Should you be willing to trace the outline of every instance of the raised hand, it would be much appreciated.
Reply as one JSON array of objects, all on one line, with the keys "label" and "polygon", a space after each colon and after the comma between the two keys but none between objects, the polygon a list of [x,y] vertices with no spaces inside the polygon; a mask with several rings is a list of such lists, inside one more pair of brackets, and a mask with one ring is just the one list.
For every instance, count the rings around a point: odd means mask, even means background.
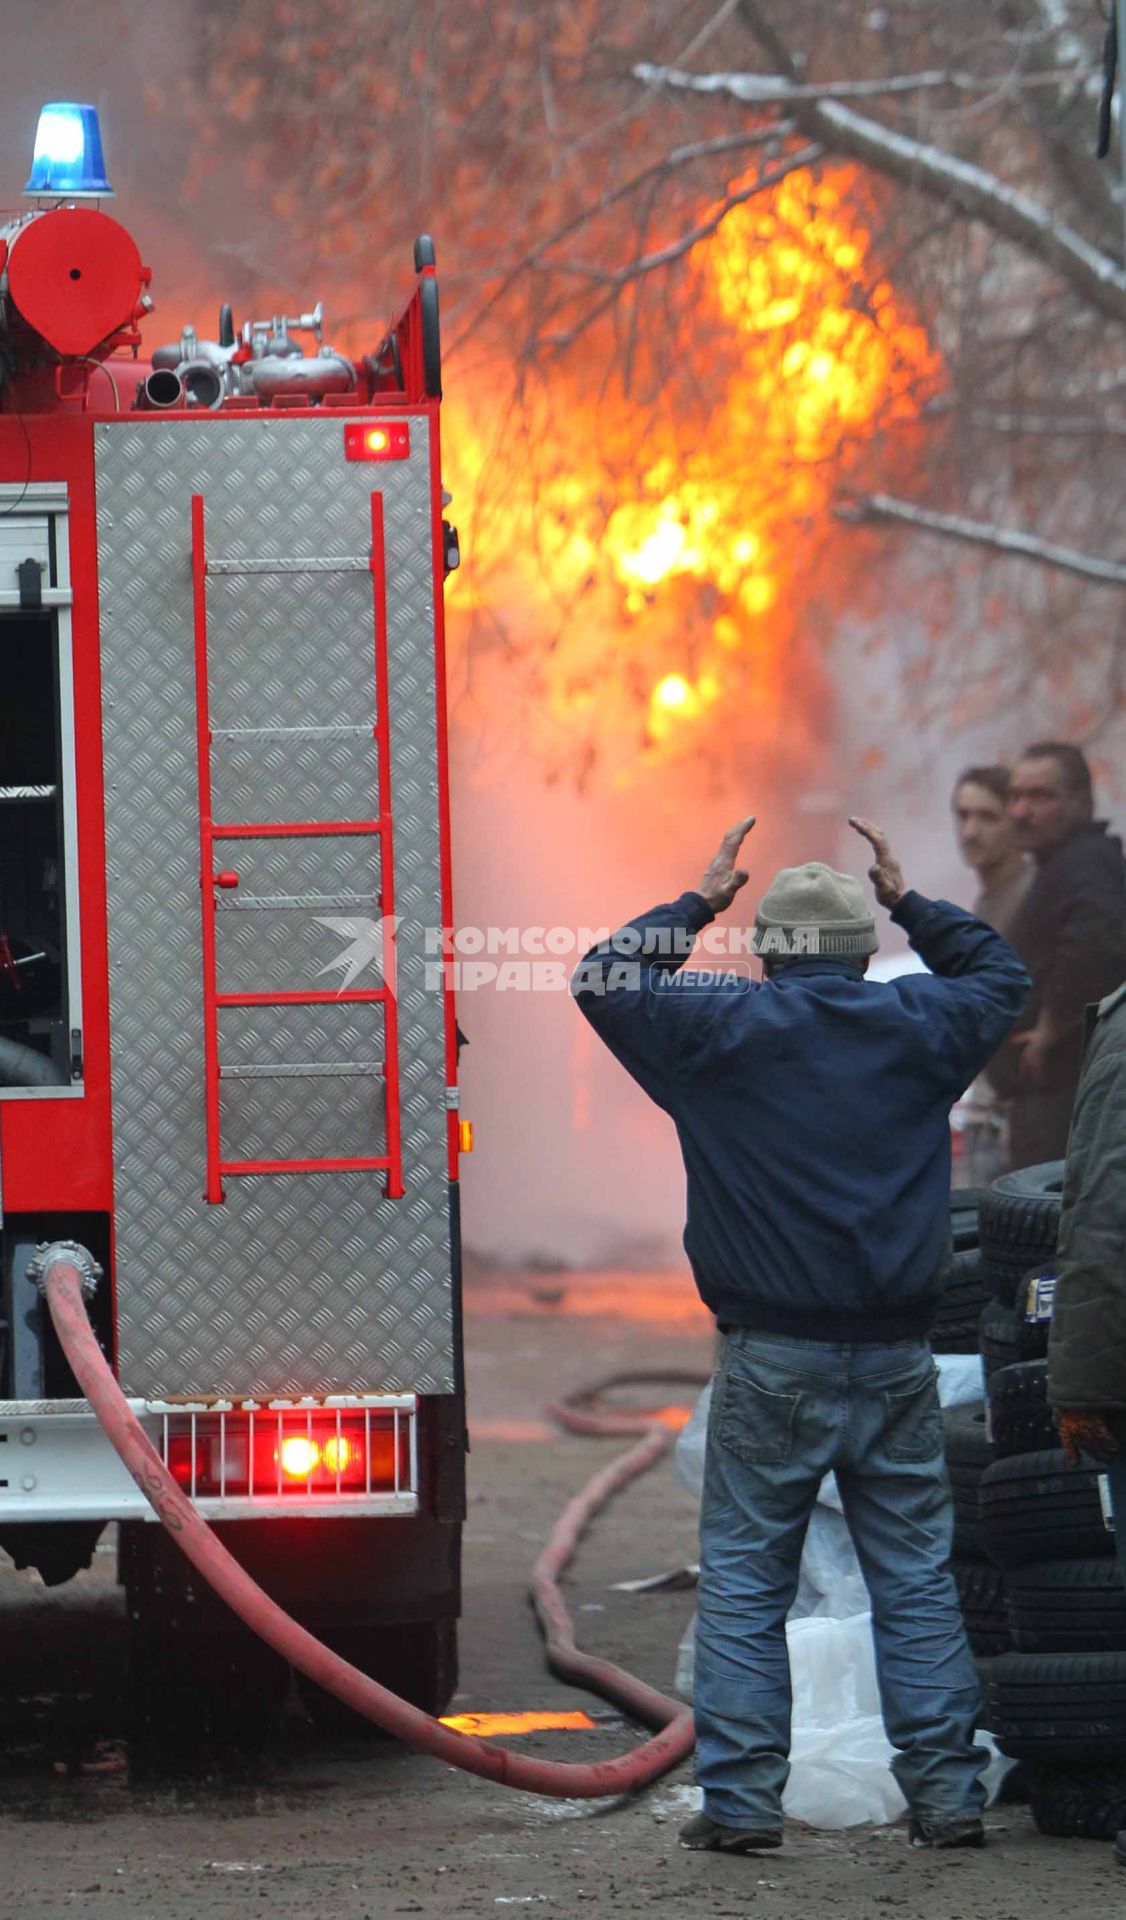
[{"label": "raised hand", "polygon": [[747,816],[730,828],[724,836],[719,849],[699,882],[697,890],[717,913],[729,906],[735,895],[748,880],[748,872],[735,866],[742,842],[755,823],[755,816]]},{"label": "raised hand", "polygon": [[886,835],[883,829],[864,819],[849,816],[849,825],[868,841],[875,855],[875,863],[867,870],[879,903],[889,909],[895,906],[906,890],[902,869],[891,853]]}]

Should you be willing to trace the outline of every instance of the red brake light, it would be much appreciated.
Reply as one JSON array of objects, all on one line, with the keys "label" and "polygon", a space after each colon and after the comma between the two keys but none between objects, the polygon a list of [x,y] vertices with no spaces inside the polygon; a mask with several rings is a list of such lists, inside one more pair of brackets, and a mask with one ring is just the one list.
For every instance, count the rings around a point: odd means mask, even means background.
[{"label": "red brake light", "polygon": [[349,461],[384,461],[407,459],[410,453],[410,436],[409,423],[404,420],[389,420],[377,422],[350,422],[345,425],[344,434],[345,457]]},{"label": "red brake light", "polygon": [[176,1416],[169,1421],[166,1464],[180,1487],[199,1498],[305,1496],[391,1492],[410,1484],[409,1426],[384,1413],[340,1412],[277,1412]]},{"label": "red brake light", "polygon": [[321,1453],[315,1442],[301,1434],[293,1434],[282,1439],[280,1450],[281,1467],[284,1473],[292,1478],[308,1479],[320,1463]]}]

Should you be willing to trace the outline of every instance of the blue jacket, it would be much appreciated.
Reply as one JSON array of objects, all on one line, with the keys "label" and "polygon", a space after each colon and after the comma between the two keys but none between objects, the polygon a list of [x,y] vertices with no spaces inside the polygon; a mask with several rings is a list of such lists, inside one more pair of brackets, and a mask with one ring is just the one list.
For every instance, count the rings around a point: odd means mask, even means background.
[{"label": "blue jacket", "polygon": [[718,986],[697,980],[698,968],[675,980],[701,929],[716,916],[701,895],[692,891],[643,915],[588,952],[572,977],[572,991],[582,1012],[623,1066],[676,1123],[688,1180],[684,1246],[701,1295],[721,1324],[840,1342],[886,1341],[924,1333],[931,1321],[949,1250],[950,1108],[1008,1034],[1028,995],[1029,977],[1011,949],[986,924],[951,904],[907,891],[891,914],[932,972],[870,983],[852,961],[824,957],[788,961],[769,982],[730,975]]}]

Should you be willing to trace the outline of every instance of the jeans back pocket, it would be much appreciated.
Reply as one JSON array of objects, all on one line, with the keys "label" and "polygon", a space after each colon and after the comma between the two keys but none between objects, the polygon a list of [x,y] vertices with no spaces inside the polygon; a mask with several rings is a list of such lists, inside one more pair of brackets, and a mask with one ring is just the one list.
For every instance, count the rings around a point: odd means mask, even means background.
[{"label": "jeans back pocket", "polygon": [[767,1389],[748,1376],[721,1365],[713,1389],[712,1436],[745,1463],[756,1465],[783,1465],[789,1463],[799,1395]]},{"label": "jeans back pocket", "polygon": [[900,1390],[884,1390],[886,1417],[883,1438],[887,1456],[892,1461],[905,1462],[933,1460],[942,1453],[944,1440],[941,1410],[937,1389],[938,1374],[936,1370],[922,1382]]}]

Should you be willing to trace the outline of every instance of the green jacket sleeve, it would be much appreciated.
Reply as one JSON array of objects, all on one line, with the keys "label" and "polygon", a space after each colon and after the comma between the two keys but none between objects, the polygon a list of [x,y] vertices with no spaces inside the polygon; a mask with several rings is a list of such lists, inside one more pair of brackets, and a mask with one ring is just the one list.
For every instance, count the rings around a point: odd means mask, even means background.
[{"label": "green jacket sleeve", "polygon": [[1056,1269],[1057,1283],[1049,1350],[1049,1399],[1056,1408],[1126,1411],[1126,1000],[1097,1024],[1079,1086],[1068,1145]]}]

